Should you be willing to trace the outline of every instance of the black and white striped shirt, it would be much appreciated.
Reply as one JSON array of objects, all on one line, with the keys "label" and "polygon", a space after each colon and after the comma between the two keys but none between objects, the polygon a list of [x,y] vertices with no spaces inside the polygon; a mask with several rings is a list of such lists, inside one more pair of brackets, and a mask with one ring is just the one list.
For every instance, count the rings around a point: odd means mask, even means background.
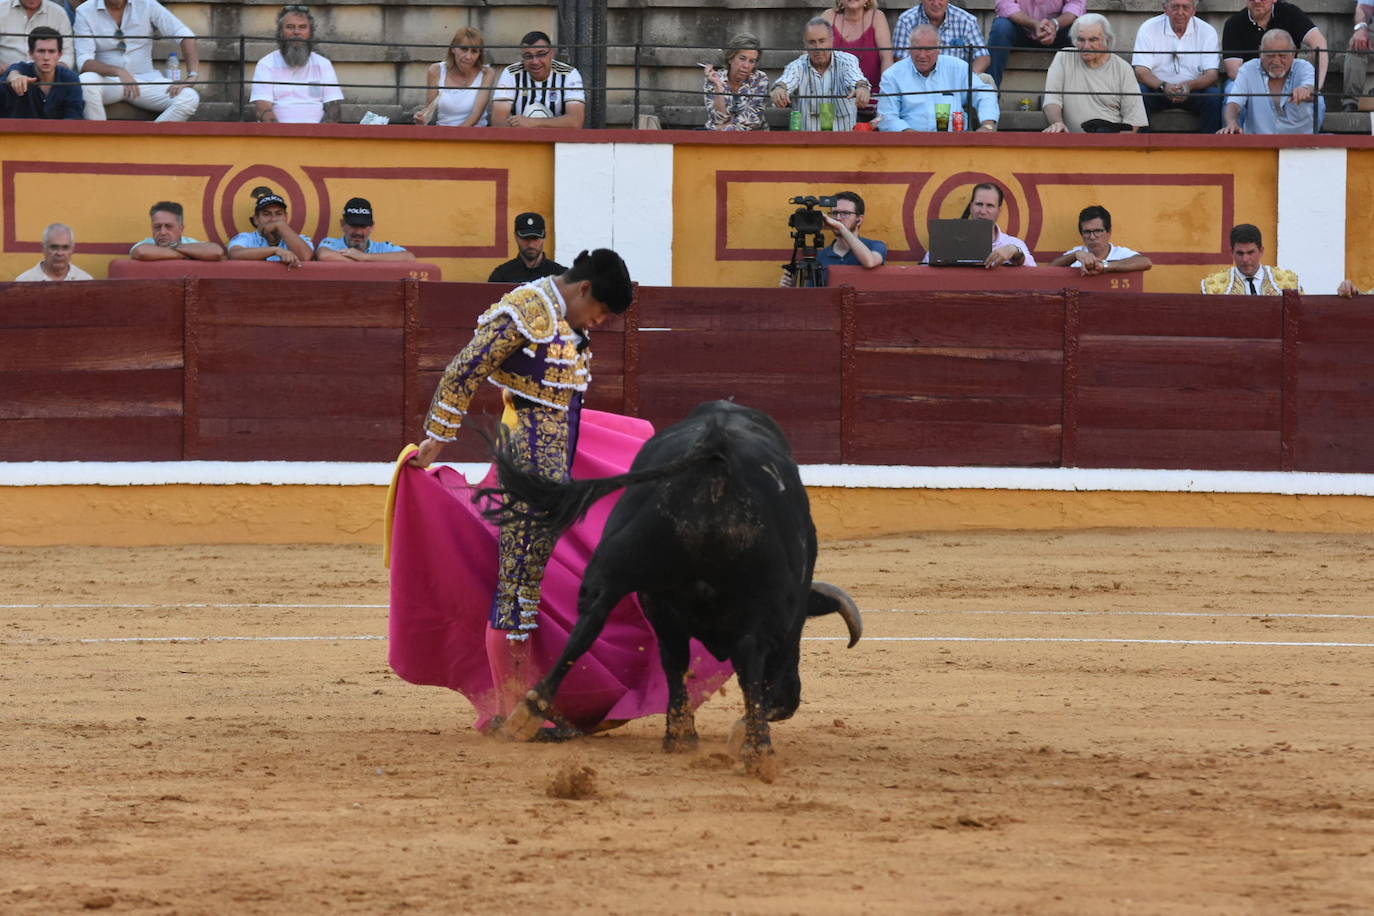
[{"label": "black and white striped shirt", "polygon": [[568,102],[585,103],[582,76],[576,68],[566,63],[556,60],[552,62],[548,78],[542,81],[533,80],[522,62],[517,62],[504,69],[500,75],[492,98],[493,102],[512,102],[512,115],[524,115],[526,110],[531,104],[538,103],[547,107],[554,117],[565,115]]}]

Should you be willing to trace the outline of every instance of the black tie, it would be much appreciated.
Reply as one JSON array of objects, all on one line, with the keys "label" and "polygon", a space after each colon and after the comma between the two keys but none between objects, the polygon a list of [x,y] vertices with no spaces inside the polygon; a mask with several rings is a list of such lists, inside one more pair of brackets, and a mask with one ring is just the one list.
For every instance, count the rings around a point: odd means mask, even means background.
[{"label": "black tie", "polygon": [[1249,285],[1249,295],[1257,295],[1257,291],[1255,287],[1254,282],[1255,282],[1253,277],[1246,277],[1246,280]]}]

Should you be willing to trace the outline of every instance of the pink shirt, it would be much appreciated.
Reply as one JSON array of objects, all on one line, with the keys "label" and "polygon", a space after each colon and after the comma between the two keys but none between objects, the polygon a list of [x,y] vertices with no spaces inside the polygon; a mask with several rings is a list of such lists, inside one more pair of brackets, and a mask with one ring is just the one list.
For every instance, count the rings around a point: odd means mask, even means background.
[{"label": "pink shirt", "polygon": [[996,0],[995,15],[1000,18],[1009,18],[1015,13],[1020,12],[1036,20],[1050,19],[1055,18],[1063,12],[1082,17],[1086,10],[1086,0]]}]

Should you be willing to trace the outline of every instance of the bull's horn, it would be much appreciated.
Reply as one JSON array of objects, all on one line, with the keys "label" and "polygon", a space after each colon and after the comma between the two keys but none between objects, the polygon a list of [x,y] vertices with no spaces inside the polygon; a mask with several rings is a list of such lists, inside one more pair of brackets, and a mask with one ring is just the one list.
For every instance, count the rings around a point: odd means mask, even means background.
[{"label": "bull's horn", "polygon": [[835,606],[826,610],[839,613],[845,622],[850,636],[848,647],[852,648],[860,639],[863,629],[862,617],[857,604],[844,590],[834,585],[820,581],[812,581],[811,591],[822,596]]}]

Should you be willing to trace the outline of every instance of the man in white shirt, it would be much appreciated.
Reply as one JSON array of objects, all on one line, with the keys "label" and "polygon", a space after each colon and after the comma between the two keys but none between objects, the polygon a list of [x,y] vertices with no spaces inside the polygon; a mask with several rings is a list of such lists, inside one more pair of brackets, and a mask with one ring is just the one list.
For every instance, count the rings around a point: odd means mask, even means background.
[{"label": "man in white shirt", "polygon": [[[81,79],[87,120],[106,120],[105,106],[122,98],[137,107],[160,112],[157,121],[187,121],[197,109],[201,97],[191,85],[198,77],[199,58],[197,42],[193,32],[156,0],[88,0],[77,9],[74,30],[76,58]],[[163,38],[180,38],[180,52],[186,71],[183,78],[174,82],[154,67],[152,59],[153,37],[155,30]]]},{"label": "man in white shirt", "polygon": [[76,70],[74,44],[70,19],[63,8],[50,0],[0,0],[0,73],[15,63],[27,62],[30,58],[26,37],[36,28],[45,26],[55,29],[62,37],[62,52],[58,63],[72,70]]},{"label": "man in white shirt", "polygon": [[1220,66],[1220,48],[1218,34],[1212,26],[1196,17],[1196,0],[1164,0],[1164,13],[1148,20],[1137,30],[1132,62],[1148,114],[1165,108],[1180,108],[1198,114],[1201,120],[1200,132],[1214,134],[1221,126],[1221,96],[1218,81]]},{"label": "man in white shirt", "polygon": [[491,125],[527,128],[583,128],[585,119],[585,96],[582,76],[576,68],[555,59],[556,51],[546,33],[536,31],[526,34],[521,40],[520,60],[501,71],[493,94],[490,121]]},{"label": "man in white shirt", "polygon": [[1083,243],[1057,257],[1051,262],[1051,266],[1077,266],[1085,277],[1109,272],[1148,271],[1152,266],[1150,259],[1130,248],[1114,244],[1111,237],[1112,229],[1111,213],[1099,205],[1091,205],[1080,212],[1078,219],[1079,230]]},{"label": "man in white shirt", "polygon": [[93,279],[91,275],[71,263],[75,243],[74,232],[69,226],[61,223],[53,223],[45,230],[42,244],[44,255],[42,260],[32,268],[16,277],[16,282],[87,280]]},{"label": "man in white shirt", "polygon": [[340,121],[343,96],[332,62],[313,51],[316,22],[307,6],[287,5],[277,15],[277,37],[279,48],[260,59],[254,70],[250,100],[254,103],[258,121],[266,123],[336,123]]}]

